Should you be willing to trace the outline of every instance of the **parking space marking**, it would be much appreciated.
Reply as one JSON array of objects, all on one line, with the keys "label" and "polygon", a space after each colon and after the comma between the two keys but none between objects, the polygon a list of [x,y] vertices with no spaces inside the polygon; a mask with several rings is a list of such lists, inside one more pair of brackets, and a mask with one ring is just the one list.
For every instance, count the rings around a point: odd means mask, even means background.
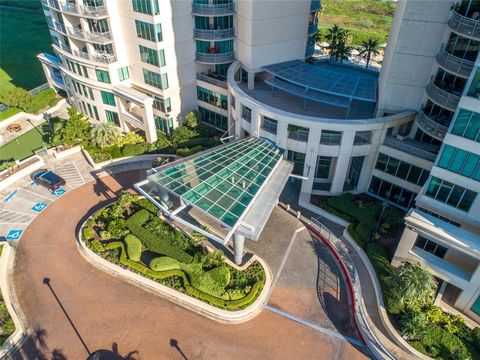
[{"label": "parking space marking", "polygon": [[53,201],[53,199],[45,196],[33,191],[28,190],[24,188],[21,188],[20,190],[30,193],[37,196],[41,197],[50,201]]},{"label": "parking space marking", "polygon": [[27,214],[9,210],[1,209],[0,210],[0,224],[28,224],[36,217],[33,215]]},{"label": "parking space marking", "polygon": [[65,179],[67,185],[73,189],[74,189],[86,183],[84,179],[73,162],[68,162],[70,163],[63,164],[56,168],[55,168],[54,172],[58,175]]}]

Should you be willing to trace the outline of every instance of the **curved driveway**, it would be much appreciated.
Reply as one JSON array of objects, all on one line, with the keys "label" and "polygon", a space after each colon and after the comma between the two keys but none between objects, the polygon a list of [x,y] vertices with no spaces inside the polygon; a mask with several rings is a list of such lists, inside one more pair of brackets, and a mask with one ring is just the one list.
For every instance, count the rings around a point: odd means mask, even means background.
[{"label": "curved driveway", "polygon": [[[265,310],[255,319],[241,325],[225,325],[209,320],[94,268],[81,257],[75,245],[75,231],[82,218],[95,206],[111,197],[122,188],[130,188],[144,171],[133,171],[103,178],[86,184],[68,193],[47,207],[28,228],[20,240],[14,266],[14,284],[21,307],[34,334],[16,358],[41,359],[85,359],[89,353],[102,349],[113,350],[125,357],[132,351],[136,359],[346,359],[352,360],[365,358],[363,354],[348,342],[318,332]],[[50,278],[50,287],[43,282],[45,278]]]}]

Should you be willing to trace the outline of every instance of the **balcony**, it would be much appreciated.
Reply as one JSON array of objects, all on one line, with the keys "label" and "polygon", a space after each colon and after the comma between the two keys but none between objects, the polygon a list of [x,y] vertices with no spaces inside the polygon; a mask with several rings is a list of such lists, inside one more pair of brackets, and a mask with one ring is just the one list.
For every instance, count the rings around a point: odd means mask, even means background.
[{"label": "balcony", "polygon": [[235,53],[233,52],[221,53],[204,53],[196,52],[195,58],[197,62],[203,63],[206,64],[221,64],[233,62],[235,59]]},{"label": "balcony", "polygon": [[84,31],[84,30],[79,28],[67,27],[67,31],[68,35],[76,38],[91,42],[96,43],[104,44],[113,42],[112,36],[110,32],[99,33],[95,32]]},{"label": "balcony", "polygon": [[[396,149],[401,151],[415,156],[429,161],[434,162],[436,158],[436,153],[431,152],[426,149],[429,145],[413,140],[400,140],[395,137],[391,136],[386,136],[383,145]],[[438,147],[431,146],[431,150],[434,151],[436,150],[438,153]]]},{"label": "balcony", "polygon": [[311,6],[310,10],[311,12],[318,11],[321,9],[321,1],[319,0],[312,0],[311,2]]},{"label": "balcony", "polygon": [[449,27],[456,32],[466,36],[475,38],[480,40],[480,20],[475,20],[471,18],[461,15],[454,10],[451,15],[448,21]]},{"label": "balcony", "polygon": [[210,73],[197,73],[197,79],[226,89],[228,88],[227,81],[226,77],[212,72]]},{"label": "balcony", "polygon": [[445,69],[449,71],[464,77],[468,78],[474,66],[474,62],[467,60],[459,58],[453,55],[443,49],[437,54],[436,59],[438,64]]},{"label": "balcony", "polygon": [[452,94],[447,91],[442,89],[433,83],[433,78],[427,86],[426,91],[429,98],[434,102],[439,105],[452,111],[455,111],[457,107],[460,100],[460,96]]},{"label": "balcony", "polygon": [[234,14],[235,10],[235,5],[233,2],[226,4],[201,4],[193,2],[192,5],[192,14],[202,16],[221,16],[230,15]]},{"label": "balcony", "polygon": [[72,3],[61,3],[62,8],[61,10],[65,13],[80,16],[90,17],[94,18],[101,17],[107,17],[107,10],[105,6],[82,6]]},{"label": "balcony", "polygon": [[444,126],[435,121],[435,117],[430,117],[422,111],[420,111],[417,117],[417,123],[421,130],[438,140],[443,140],[448,130],[448,126]]},{"label": "balcony", "polygon": [[235,37],[235,33],[234,28],[226,29],[207,30],[203,29],[199,29],[195,28],[194,30],[193,28],[193,36],[195,39],[202,40],[218,41],[223,40],[231,39]]},{"label": "balcony", "polygon": [[64,34],[67,34],[65,25],[57,21],[53,21],[53,25],[54,29]]},{"label": "balcony", "polygon": [[116,56],[111,54],[103,53],[96,53],[90,54],[85,52],[74,50],[67,46],[61,43],[61,47],[54,45],[54,50],[58,50],[62,53],[67,53],[72,55],[76,57],[100,63],[108,64],[112,63],[116,61]]}]

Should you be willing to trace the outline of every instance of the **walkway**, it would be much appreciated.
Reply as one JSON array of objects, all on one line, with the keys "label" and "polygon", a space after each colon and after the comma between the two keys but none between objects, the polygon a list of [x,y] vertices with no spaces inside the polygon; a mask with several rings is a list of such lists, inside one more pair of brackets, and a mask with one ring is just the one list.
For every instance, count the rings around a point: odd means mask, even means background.
[{"label": "walkway", "polygon": [[144,170],[135,170],[129,172],[97,179],[68,192],[46,208],[30,225],[19,241],[13,277],[17,295],[33,334],[16,358],[35,359],[52,358],[85,359],[89,353],[101,349],[114,350],[124,356],[133,351],[136,358],[149,359],[297,359],[311,359],[320,357],[326,359],[365,359],[364,355],[348,342],[312,329],[266,310],[253,320],[239,325],[223,325],[207,319],[122,281],[94,268],[81,257],[75,245],[75,233],[85,214],[108,199],[115,197],[121,189],[130,188],[133,183],[144,176]]}]

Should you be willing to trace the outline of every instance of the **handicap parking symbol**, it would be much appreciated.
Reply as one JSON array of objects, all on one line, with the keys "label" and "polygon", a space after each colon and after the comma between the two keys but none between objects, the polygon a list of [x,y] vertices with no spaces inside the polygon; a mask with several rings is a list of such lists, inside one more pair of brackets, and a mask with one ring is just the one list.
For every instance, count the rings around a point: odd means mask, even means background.
[{"label": "handicap parking symbol", "polygon": [[23,230],[10,230],[7,235],[6,238],[7,241],[13,241],[18,240],[23,232]]},{"label": "handicap parking symbol", "polygon": [[59,188],[52,192],[53,195],[58,197],[62,195],[66,192],[65,189],[61,188]]},{"label": "handicap parking symbol", "polygon": [[45,202],[39,202],[35,204],[32,208],[33,211],[35,211],[39,212],[43,210],[47,205]]}]

